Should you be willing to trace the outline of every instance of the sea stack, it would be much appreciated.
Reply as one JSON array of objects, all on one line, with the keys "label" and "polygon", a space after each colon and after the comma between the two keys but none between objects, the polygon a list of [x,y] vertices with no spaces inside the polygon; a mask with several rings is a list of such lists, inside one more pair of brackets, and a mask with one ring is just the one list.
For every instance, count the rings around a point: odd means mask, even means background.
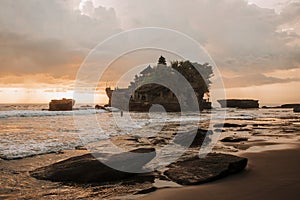
[{"label": "sea stack", "polygon": [[[201,64],[192,62],[187,60],[185,61],[172,61],[168,66],[165,58],[161,55],[156,66],[148,66],[142,71],[136,75],[134,79],[127,88],[115,88],[114,90],[109,87],[106,88],[106,93],[109,99],[108,105],[125,111],[148,112],[152,109],[154,105],[161,105],[166,112],[196,111],[206,109],[211,109],[211,103],[209,100],[209,91],[210,79],[213,75],[212,67],[207,63]],[[187,81],[186,85],[179,81],[180,79]]]},{"label": "sea stack", "polygon": [[49,111],[72,111],[73,109],[74,103],[75,105],[75,100],[71,99],[68,99],[64,98],[60,100],[51,100],[51,102],[49,104]]},{"label": "sea stack", "polygon": [[298,107],[294,107],[293,111],[299,113],[300,113],[300,106],[296,106]]},{"label": "sea stack", "polygon": [[237,108],[246,109],[255,108],[259,108],[259,105],[258,100],[244,99],[246,100],[240,99],[227,99],[225,100],[218,100],[218,101],[222,108]]}]

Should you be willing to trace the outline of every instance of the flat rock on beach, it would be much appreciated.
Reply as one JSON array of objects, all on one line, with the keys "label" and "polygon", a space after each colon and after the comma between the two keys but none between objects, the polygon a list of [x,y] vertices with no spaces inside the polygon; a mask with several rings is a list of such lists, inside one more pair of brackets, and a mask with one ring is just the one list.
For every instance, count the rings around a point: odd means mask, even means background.
[{"label": "flat rock on beach", "polygon": [[[142,148],[131,151],[130,153],[137,153],[132,155],[130,154],[123,153],[111,156],[107,162],[108,166],[98,160],[97,155],[87,154],[80,156],[75,157],[44,167],[35,170],[30,172],[32,176],[38,179],[48,180],[60,182],[88,183],[101,183],[108,182],[117,181],[125,179],[138,175],[134,173],[126,172],[127,169],[134,170],[139,172],[143,170],[143,166],[153,159],[155,157],[156,153],[154,148],[142,149]],[[108,167],[111,166],[118,166],[119,169],[123,169],[125,171],[121,171]]]},{"label": "flat rock on beach", "polygon": [[195,185],[208,182],[213,181],[226,176],[242,171],[247,165],[247,158],[244,158],[226,154],[209,154],[204,158],[200,158],[197,156],[195,156],[186,160],[176,162],[167,167],[169,168],[165,173],[165,175],[175,182],[182,185]]},{"label": "flat rock on beach", "polygon": [[[102,163],[89,153],[84,155],[71,158],[45,167],[40,168],[30,172],[32,176],[38,179],[55,181],[56,182],[88,183],[99,183],[114,182],[124,180],[134,180],[154,182],[154,179],[161,179],[163,172],[151,173],[145,173],[139,174],[121,171],[111,168]],[[247,159],[231,155],[223,154],[209,154],[204,158],[200,158],[196,155],[184,158],[166,167],[168,168],[164,173],[165,178],[182,185],[193,185],[213,181],[228,175],[239,172],[245,168],[247,164]],[[148,148],[150,149],[138,149],[133,152],[150,153],[148,157],[143,154],[131,157],[126,156],[124,153],[116,155],[110,157],[111,162],[117,162],[125,164],[130,168],[136,169],[141,168],[156,156],[155,149]],[[137,156],[142,156],[143,158],[142,162],[135,163],[135,159],[142,158]]]}]

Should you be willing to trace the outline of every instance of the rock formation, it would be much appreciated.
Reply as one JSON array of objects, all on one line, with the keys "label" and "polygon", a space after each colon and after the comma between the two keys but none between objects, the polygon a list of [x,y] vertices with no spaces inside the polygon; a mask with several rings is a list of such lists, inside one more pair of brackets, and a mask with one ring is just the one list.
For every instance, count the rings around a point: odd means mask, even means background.
[{"label": "rock formation", "polygon": [[[54,164],[52,165],[37,169],[29,173],[33,176],[38,179],[55,181],[62,182],[87,183],[100,183],[123,180],[137,175],[138,174],[120,171],[119,171],[108,166],[102,163],[96,158],[97,156],[95,153],[94,155],[88,154],[84,154],[86,155],[71,158]],[[124,165],[124,168],[129,168],[135,170],[140,171],[143,166],[150,161],[156,156],[155,149],[153,148],[149,148],[147,149],[144,148],[131,151],[131,152],[136,153],[140,153],[140,155],[136,155],[132,156],[124,153],[118,154],[107,158],[110,166],[120,166]],[[143,161],[141,162],[136,162],[136,160]],[[105,155],[103,155],[97,155],[101,157]],[[147,153],[146,155],[141,153]]]},{"label": "rock formation", "polygon": [[69,111],[73,110],[73,107],[75,103],[75,100],[71,99],[66,99],[64,98],[60,100],[51,100],[51,102],[49,104],[49,111]]},{"label": "rock formation", "polygon": [[[209,154],[205,157],[200,159],[198,155],[189,155],[189,157],[182,157],[176,162],[167,166],[167,170],[163,172],[161,171],[150,173],[145,173],[139,174],[120,171],[111,168],[102,163],[89,153],[85,155],[71,158],[45,167],[40,168],[30,172],[30,175],[38,179],[69,183],[92,184],[103,184],[123,181],[132,182],[130,181],[142,183],[147,181],[153,183],[155,179],[163,178],[164,180],[168,179],[182,185],[194,185],[213,181],[228,175],[240,172],[247,166],[247,159],[231,155],[223,154]],[[132,167],[143,167],[144,165],[155,157],[155,150],[151,148],[147,149],[144,148],[135,150],[132,152],[146,152],[151,154],[151,156],[145,158],[144,162],[136,164],[134,157],[128,157],[123,154],[116,155],[109,158],[109,161],[114,162],[120,162],[125,161],[124,165],[132,165]],[[140,155],[144,158],[144,153]]]},{"label": "rock formation", "polygon": [[300,106],[296,107],[294,107],[293,111],[296,112],[300,112]]},{"label": "rock formation", "polygon": [[247,165],[247,159],[231,155],[221,154],[209,154],[204,158],[200,158],[197,156],[187,159],[188,160],[179,161],[175,163],[168,166],[169,169],[163,173],[173,181],[179,184],[184,185],[194,185],[208,182],[242,171]]},{"label": "rock formation", "polygon": [[222,139],[221,142],[228,142],[235,143],[248,141],[248,138],[244,138],[234,137],[226,137]]},{"label": "rock formation", "polygon": [[113,91],[110,87],[106,88],[106,93],[109,99],[108,105],[114,107],[124,110],[143,112],[148,112],[153,105],[160,105],[168,112],[193,111],[207,109],[211,109],[211,101],[204,99],[204,94],[208,95],[208,97],[210,80],[213,74],[211,66],[207,63],[203,64],[193,63],[189,61],[175,61],[171,63],[171,66],[167,66],[165,58],[161,56],[159,59],[157,66],[153,67],[149,66],[138,75],[136,75],[134,81],[130,83],[129,88],[115,88]]},{"label": "rock formation", "polygon": [[259,108],[259,105],[258,100],[253,100],[233,99],[228,99],[224,100],[218,100],[218,101],[222,108],[239,108],[244,109],[255,108]]},{"label": "rock formation", "polygon": [[212,140],[208,137],[213,134],[213,132],[209,130],[198,129],[197,131],[181,133],[178,133],[174,139],[174,143],[179,144],[186,147],[201,147],[204,142],[204,146]]}]

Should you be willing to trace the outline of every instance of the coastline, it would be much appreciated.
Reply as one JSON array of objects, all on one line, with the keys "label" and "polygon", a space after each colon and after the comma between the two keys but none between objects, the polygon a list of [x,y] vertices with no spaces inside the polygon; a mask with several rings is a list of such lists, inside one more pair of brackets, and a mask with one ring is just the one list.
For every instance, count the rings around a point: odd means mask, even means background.
[{"label": "coastline", "polygon": [[202,199],[200,200],[225,199],[250,199],[248,200],[257,199],[262,199],[266,200],[271,199],[298,199],[300,195],[300,171],[299,169],[300,163],[299,159],[300,155],[300,145],[298,145],[294,148],[283,150],[275,150],[252,153],[244,153],[239,155],[247,157],[249,162],[247,167],[243,172],[209,183],[201,185],[178,188],[171,188],[161,189],[146,196],[140,199],[146,200],[163,199],[170,199],[179,200],[183,199],[187,200]]},{"label": "coastline", "polygon": [[[165,181],[165,179],[157,179],[140,183],[139,181],[133,182],[129,185],[122,180],[117,182],[101,185],[53,182],[44,180],[38,180],[30,175],[30,171],[68,159],[89,153],[85,148],[78,146],[73,150],[61,150],[56,153],[49,153],[36,155],[10,160],[0,158],[0,199],[73,199],[79,198],[86,199],[137,199],[141,198],[150,199],[192,199],[200,196],[204,199],[231,199],[235,198],[250,199],[268,199],[264,196],[252,196],[257,194],[266,195],[282,191],[280,195],[273,195],[269,199],[275,199],[279,197],[291,195],[290,199],[299,194],[296,189],[300,187],[298,182],[300,178],[296,168],[298,164],[296,159],[300,156],[299,117],[289,111],[268,110],[268,112],[253,110],[245,112],[240,110],[231,110],[229,118],[225,120],[225,126],[220,128],[218,124],[214,127],[214,131],[221,134],[218,142],[215,146],[213,152],[219,153],[230,154],[247,158],[249,162],[246,170],[234,175],[211,182],[195,186],[181,186],[172,181]],[[146,129],[127,135],[114,135],[108,140],[101,140],[94,144],[98,147],[107,147],[109,141],[122,148],[129,150],[145,147],[154,148],[161,148],[169,142],[174,136],[174,132],[178,126],[177,117],[172,116],[170,121],[158,135],[138,138],[138,134],[151,134],[157,124],[147,124]],[[62,126],[65,134],[61,138],[65,140],[78,134],[73,126],[69,126],[70,120],[74,120],[71,116],[59,117],[36,118],[47,125],[49,121],[54,121],[58,120],[63,123],[57,128],[58,137]],[[36,132],[36,144],[40,145],[49,139],[41,136],[48,135]],[[189,121],[184,124],[187,131],[192,127],[194,116],[190,116]],[[6,141],[19,141],[17,135],[9,135]],[[195,147],[191,147],[187,155],[200,151]],[[31,117],[22,117],[19,122],[23,123],[31,120]],[[17,155],[19,148],[11,152],[7,155]],[[207,126],[205,122],[200,125],[201,130]],[[7,122],[14,123],[15,119],[8,118]],[[291,166],[295,171],[286,171]],[[27,131],[27,126],[19,127]],[[139,113],[135,117],[144,116]],[[292,188],[284,188],[290,184]],[[102,114],[104,120],[107,114]],[[270,169],[274,174],[269,174]],[[267,179],[260,182],[263,178]],[[49,137],[51,143],[52,137]],[[200,136],[199,141],[202,141]]]}]

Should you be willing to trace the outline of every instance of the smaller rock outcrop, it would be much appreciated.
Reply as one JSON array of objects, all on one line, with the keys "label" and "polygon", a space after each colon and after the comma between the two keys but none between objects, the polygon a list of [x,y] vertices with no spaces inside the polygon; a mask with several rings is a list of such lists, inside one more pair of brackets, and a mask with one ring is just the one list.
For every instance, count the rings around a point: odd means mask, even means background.
[{"label": "smaller rock outcrop", "polygon": [[75,105],[75,100],[71,99],[66,99],[64,98],[60,100],[51,100],[51,102],[49,104],[49,111],[72,111],[73,109],[74,103]]},{"label": "smaller rock outcrop", "polygon": [[296,107],[294,107],[293,111],[296,112],[300,112],[300,106]]},{"label": "smaller rock outcrop", "polygon": [[[212,135],[213,133],[212,131],[208,130],[200,129],[196,129],[198,130],[188,132],[180,133],[178,133],[174,139],[174,143],[179,144],[186,147],[201,147],[203,143],[204,144],[208,143],[212,140],[209,137],[209,135]],[[208,137],[206,137],[207,135],[208,135]]]},{"label": "smaller rock outcrop", "polygon": [[163,173],[173,181],[179,184],[184,185],[195,185],[208,182],[213,181],[226,176],[242,171],[247,165],[248,160],[245,158],[224,154],[209,154],[204,158],[199,158],[197,155],[189,159],[177,162],[168,166],[169,169]]},{"label": "smaller rock outcrop", "polygon": [[138,171],[140,171],[143,166],[150,161],[156,156],[155,148],[141,148],[129,152],[135,153],[137,154],[131,154],[123,153],[110,156],[106,158],[108,166],[104,164],[96,158],[106,156],[101,154],[97,155],[86,154],[81,156],[71,158],[48,166],[40,168],[30,172],[31,176],[32,176],[38,179],[62,182],[85,183],[102,183],[123,180],[137,175],[138,174],[118,170],[110,167],[109,166],[117,166],[122,169],[126,170],[128,168]]},{"label": "smaller rock outcrop", "polygon": [[248,138],[244,138],[234,137],[226,137],[222,139],[221,142],[229,142],[234,143],[248,141]]},{"label": "smaller rock outcrop", "polygon": [[[129,183],[132,182],[137,183],[154,182],[155,179],[170,180],[182,185],[193,185],[200,184],[216,180],[231,174],[237,173],[243,170],[247,165],[248,159],[226,154],[220,154],[212,153],[203,158],[199,158],[198,154],[193,154],[181,157],[178,161],[167,166],[166,171],[148,172],[138,174],[129,172],[120,171],[112,168],[102,163],[90,154],[71,158],[45,167],[39,168],[30,172],[30,175],[38,179],[67,183],[92,184],[103,184],[117,182]],[[107,157],[108,162],[117,163],[122,166],[128,166],[135,168],[142,168],[147,163],[151,161],[156,155],[154,148],[139,148],[130,152],[139,153],[148,153],[133,156],[123,153]],[[142,160],[142,162],[137,162],[137,160]],[[154,190],[151,187],[149,191]],[[142,192],[148,192],[148,190]]]},{"label": "smaller rock outcrop", "polygon": [[292,108],[293,109],[297,107],[300,107],[300,104],[285,104],[281,105],[281,108]]},{"label": "smaller rock outcrop", "polygon": [[259,101],[257,100],[245,99],[247,100],[241,99],[227,99],[225,100],[218,100],[218,101],[222,108],[237,108],[246,109],[255,108],[259,108]]},{"label": "smaller rock outcrop", "polygon": [[244,124],[238,124],[230,123],[226,123],[222,124],[224,123],[218,123],[220,124],[215,124],[214,127],[217,128],[224,128],[222,127],[227,128],[235,128],[242,127],[240,128],[245,127],[248,125]]},{"label": "smaller rock outcrop", "polygon": [[105,110],[105,107],[103,106],[101,106],[97,104],[96,106],[95,104],[95,109],[101,109]]}]

